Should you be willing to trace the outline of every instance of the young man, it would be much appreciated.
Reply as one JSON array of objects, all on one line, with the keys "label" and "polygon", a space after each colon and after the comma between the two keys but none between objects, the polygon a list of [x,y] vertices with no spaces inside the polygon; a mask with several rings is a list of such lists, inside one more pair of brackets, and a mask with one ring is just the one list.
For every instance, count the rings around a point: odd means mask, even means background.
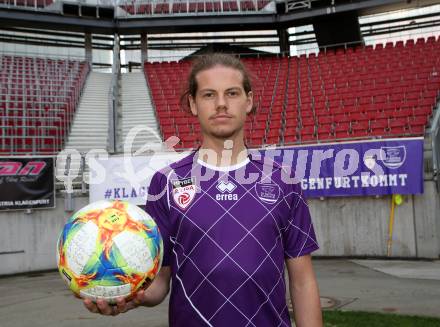
[{"label": "young man", "polygon": [[230,55],[215,54],[200,58],[193,67],[189,80],[188,100],[191,113],[199,118],[203,139],[201,147],[187,157],[156,173],[151,180],[146,208],[147,212],[156,220],[164,240],[164,256],[162,269],[148,289],[139,292],[133,301],[118,300],[116,308],[101,300],[96,305],[85,299],[85,306],[92,312],[113,315],[141,306],[153,306],[163,302],[172,283],[169,311],[169,326],[291,326],[286,299],[285,270],[287,266],[291,300],[293,304],[296,325],[300,327],[323,326],[318,289],[311,261],[310,253],[318,248],[308,208],[299,185],[282,182],[282,167],[257,152],[248,151],[244,142],[244,124],[247,116],[253,109],[253,95],[248,74],[240,61]]}]

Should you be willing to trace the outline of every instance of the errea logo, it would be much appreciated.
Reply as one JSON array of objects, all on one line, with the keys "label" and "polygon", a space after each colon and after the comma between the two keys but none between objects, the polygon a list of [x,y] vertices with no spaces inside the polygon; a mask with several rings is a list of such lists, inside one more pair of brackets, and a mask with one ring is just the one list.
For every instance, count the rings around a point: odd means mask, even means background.
[{"label": "errea logo", "polygon": [[217,186],[217,188],[221,193],[225,193],[226,191],[229,193],[231,193],[234,189],[235,191],[236,186],[235,184],[229,181],[225,182],[224,181],[220,181]]},{"label": "errea logo", "polygon": [[238,200],[238,194],[234,193],[232,193],[236,188],[237,186],[233,183],[230,181],[219,181],[216,187],[221,193],[216,194],[216,200],[219,201],[231,200],[236,201]]}]

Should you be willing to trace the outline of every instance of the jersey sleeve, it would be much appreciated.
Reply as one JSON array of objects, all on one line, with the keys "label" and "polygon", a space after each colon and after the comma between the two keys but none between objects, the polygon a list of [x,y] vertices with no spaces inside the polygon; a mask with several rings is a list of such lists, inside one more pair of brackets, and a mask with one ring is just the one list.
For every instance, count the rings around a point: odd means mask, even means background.
[{"label": "jersey sleeve", "polygon": [[284,227],[282,233],[285,257],[288,258],[293,258],[309,254],[319,248],[316,238],[314,229],[310,214],[309,208],[306,200],[304,197],[299,183],[295,184],[289,186],[289,191],[285,196],[287,207],[287,213]]},{"label": "jersey sleeve", "polygon": [[146,212],[152,217],[158,226],[161,235],[163,240],[164,250],[162,265],[165,266],[170,266],[170,258],[172,250],[172,244],[170,240],[171,225],[170,222],[170,212],[168,202],[168,190],[167,179],[163,172],[159,171],[154,174],[149,185],[147,200],[145,207]]}]

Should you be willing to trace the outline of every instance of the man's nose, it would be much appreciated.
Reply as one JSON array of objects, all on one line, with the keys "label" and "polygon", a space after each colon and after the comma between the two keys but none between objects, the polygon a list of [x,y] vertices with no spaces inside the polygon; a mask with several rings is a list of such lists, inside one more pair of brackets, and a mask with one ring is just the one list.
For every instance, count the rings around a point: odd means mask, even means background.
[{"label": "man's nose", "polygon": [[225,95],[221,94],[217,97],[216,106],[217,109],[227,108],[227,103]]}]

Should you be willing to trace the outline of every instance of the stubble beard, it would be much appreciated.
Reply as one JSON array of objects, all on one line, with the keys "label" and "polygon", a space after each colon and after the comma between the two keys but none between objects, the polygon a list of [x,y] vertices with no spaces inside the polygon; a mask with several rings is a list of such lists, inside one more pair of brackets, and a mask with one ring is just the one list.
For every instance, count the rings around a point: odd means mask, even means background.
[{"label": "stubble beard", "polygon": [[214,128],[206,133],[209,135],[213,137],[214,138],[224,140],[231,139],[235,139],[235,138],[240,132],[243,128],[243,126],[240,126],[234,129],[221,127],[218,128]]},{"label": "stubble beard", "polygon": [[218,139],[228,139],[232,138],[232,136],[236,135],[236,131],[221,130],[219,131],[214,131],[210,132],[210,135]]}]

